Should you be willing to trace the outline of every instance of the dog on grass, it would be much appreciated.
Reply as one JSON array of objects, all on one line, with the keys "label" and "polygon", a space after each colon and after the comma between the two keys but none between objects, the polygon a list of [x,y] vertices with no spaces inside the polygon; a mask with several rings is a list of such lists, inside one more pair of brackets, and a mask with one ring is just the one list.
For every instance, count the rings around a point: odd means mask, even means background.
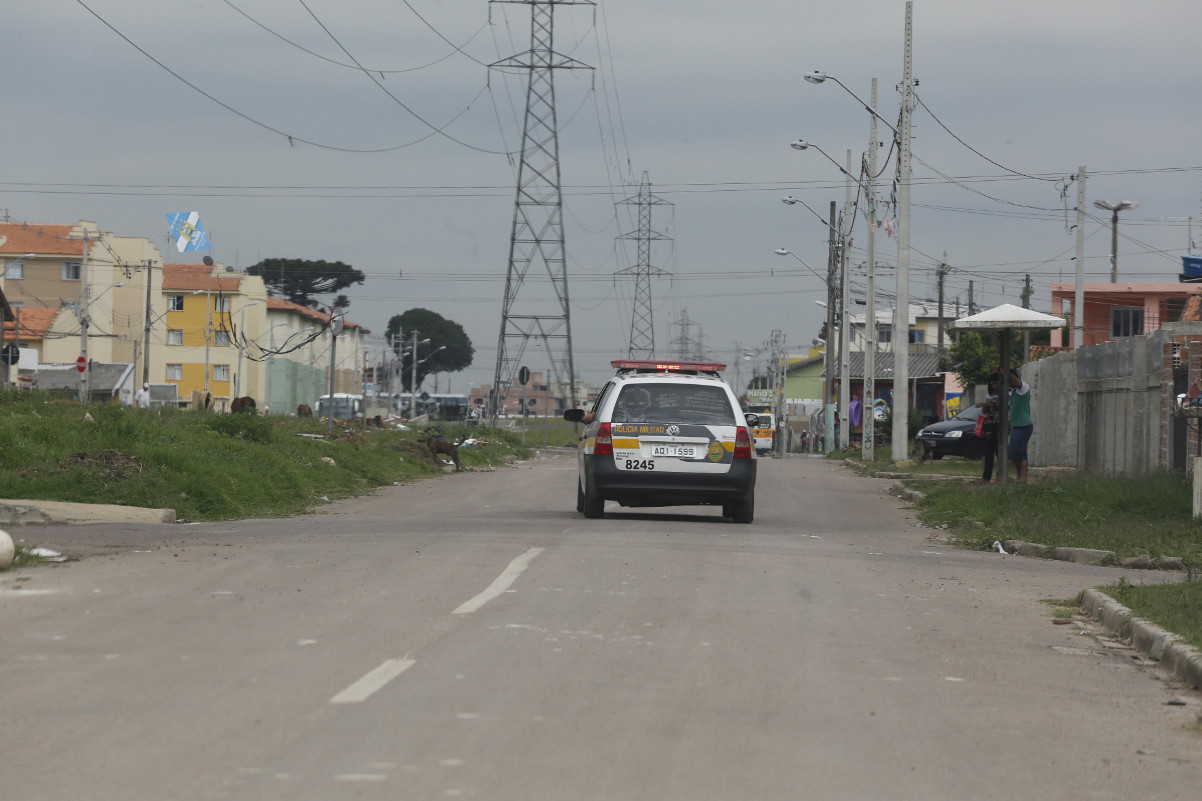
[{"label": "dog on grass", "polygon": [[436,462],[440,462],[439,455],[447,455],[454,464],[456,472],[462,472],[462,467],[458,453],[461,442],[450,442],[442,433],[421,437],[418,441],[425,445],[431,456]]}]

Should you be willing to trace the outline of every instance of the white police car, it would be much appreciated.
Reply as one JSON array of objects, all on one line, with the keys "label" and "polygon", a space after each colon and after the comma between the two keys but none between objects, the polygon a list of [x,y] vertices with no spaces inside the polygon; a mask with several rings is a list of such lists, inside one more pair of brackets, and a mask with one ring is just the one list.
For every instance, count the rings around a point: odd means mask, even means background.
[{"label": "white police car", "polygon": [[741,524],[753,522],[757,460],[750,430],[758,420],[757,414],[744,415],[731,388],[717,375],[726,365],[716,363],[619,360],[611,362],[617,373],[601,391],[590,412],[574,408],[563,413],[566,420],[586,423],[578,458],[577,510],[592,519],[602,516],[607,499],[626,507],[653,507],[683,505],[721,505],[723,516]]}]

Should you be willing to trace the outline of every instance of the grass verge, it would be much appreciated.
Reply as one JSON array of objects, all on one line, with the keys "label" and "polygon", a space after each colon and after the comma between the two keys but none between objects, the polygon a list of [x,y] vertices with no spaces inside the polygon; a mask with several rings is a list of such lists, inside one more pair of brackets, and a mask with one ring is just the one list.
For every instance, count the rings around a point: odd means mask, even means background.
[{"label": "grass verge", "polygon": [[1202,649],[1202,523],[1192,517],[1192,490],[1190,484],[1177,475],[1164,472],[1145,476],[1112,478],[1074,473],[1024,484],[980,486],[972,483],[924,481],[917,474],[906,482],[926,496],[916,504],[920,521],[929,526],[945,526],[959,546],[989,550],[993,542],[1016,539],[1046,545],[1113,551],[1117,558],[1143,556],[1181,558],[1186,569],[1182,581],[1162,585],[1164,574],[1157,574],[1158,581],[1136,586],[1124,581],[1101,589],[1138,614],[1183,637],[1191,644]]},{"label": "grass verge", "polygon": [[[419,432],[364,428],[357,424],[336,424],[330,437],[326,421],[171,410],[136,410],[113,404],[93,404],[85,408],[74,402],[55,401],[39,393],[0,393],[0,474],[0,497],[31,500],[51,500],[175,509],[180,521],[203,521],[258,517],[278,517],[301,513],[331,500],[367,493],[378,487],[442,474],[443,468],[418,441]],[[465,468],[489,466],[533,455],[513,432],[476,427],[445,425],[447,436],[455,441],[470,436],[482,441],[459,452]]]},{"label": "grass verge", "polygon": [[1196,579],[1165,585],[1137,585],[1121,580],[1115,584],[1098,588],[1132,610],[1135,615],[1154,622],[1165,629],[1179,635],[1187,642],[1197,648],[1202,649],[1202,580]]}]

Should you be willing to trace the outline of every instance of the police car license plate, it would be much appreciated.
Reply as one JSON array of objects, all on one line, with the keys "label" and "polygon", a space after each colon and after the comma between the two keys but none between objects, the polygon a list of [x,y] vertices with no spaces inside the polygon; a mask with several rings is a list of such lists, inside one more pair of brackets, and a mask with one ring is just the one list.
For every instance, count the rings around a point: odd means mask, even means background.
[{"label": "police car license plate", "polygon": [[664,445],[652,445],[652,457],[659,457],[666,456],[684,458],[695,458],[696,454],[696,449],[692,446]]}]

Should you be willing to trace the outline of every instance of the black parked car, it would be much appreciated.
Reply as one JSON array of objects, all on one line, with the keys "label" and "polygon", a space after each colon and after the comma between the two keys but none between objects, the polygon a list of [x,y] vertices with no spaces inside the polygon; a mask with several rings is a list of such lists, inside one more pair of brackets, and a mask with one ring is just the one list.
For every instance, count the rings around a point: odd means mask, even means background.
[{"label": "black parked car", "polygon": [[939,459],[946,455],[956,455],[976,460],[984,455],[985,441],[973,434],[976,423],[982,412],[976,405],[970,405],[951,419],[931,424],[920,430],[916,437],[914,448],[915,457],[920,460],[931,459]]}]

